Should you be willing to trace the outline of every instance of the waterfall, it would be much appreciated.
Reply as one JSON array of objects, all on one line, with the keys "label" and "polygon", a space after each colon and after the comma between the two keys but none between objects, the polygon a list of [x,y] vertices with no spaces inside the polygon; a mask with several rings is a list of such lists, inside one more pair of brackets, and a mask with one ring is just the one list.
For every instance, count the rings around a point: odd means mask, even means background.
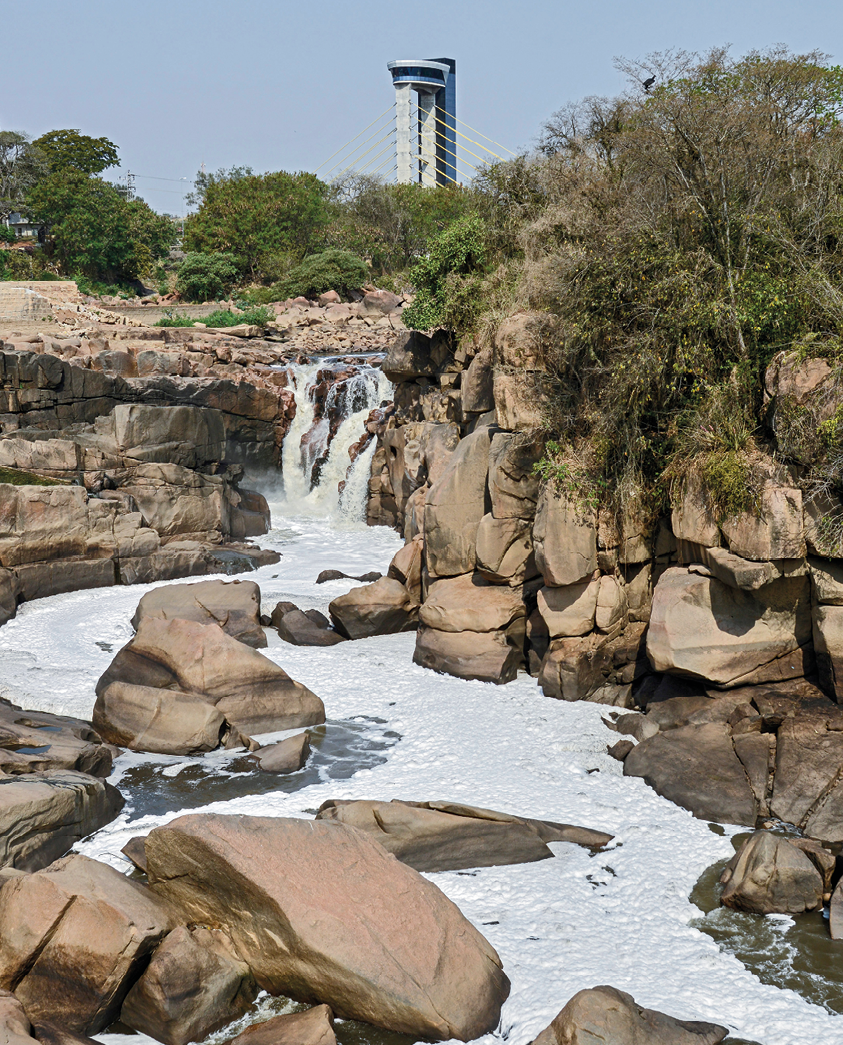
[{"label": "waterfall", "polygon": [[[280,490],[270,497],[274,511],[287,516],[331,517],[337,521],[360,522],[364,519],[368,479],[376,441],[374,437],[352,465],[348,450],[364,432],[364,425],[370,411],[393,397],[393,387],[380,369],[364,362],[352,364],[323,359],[315,362],[286,367],[296,404],[296,415],[282,446],[282,470]],[[341,494],[338,487],[344,480],[345,486]]]}]

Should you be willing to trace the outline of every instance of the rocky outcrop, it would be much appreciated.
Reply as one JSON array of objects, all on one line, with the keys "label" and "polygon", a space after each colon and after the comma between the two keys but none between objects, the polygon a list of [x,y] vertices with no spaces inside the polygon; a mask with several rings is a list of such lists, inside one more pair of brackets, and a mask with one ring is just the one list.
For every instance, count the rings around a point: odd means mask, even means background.
[{"label": "rocky outcrop", "polygon": [[136,636],[117,654],[105,674],[99,679],[93,718],[95,727],[108,741],[137,750],[176,754],[198,753],[216,748],[220,743],[241,744],[251,734],[306,726],[324,722],[324,707],[321,700],[262,654],[225,634],[217,624],[202,625],[194,621],[148,617],[141,620]]},{"label": "rocky outcrop", "polygon": [[152,892],[179,909],[184,920],[225,927],[262,989],[327,1004],[339,1015],[423,1038],[472,1040],[494,1029],[509,986],[495,951],[433,884],[396,860],[363,833],[338,823],[243,816],[193,815],[180,818],[152,831],[144,843]]},{"label": "rocky outcrop", "polygon": [[771,815],[796,826],[811,836],[829,842],[843,841],[843,821],[838,790],[843,753],[843,710],[804,679],[788,683],[741,687],[725,692],[699,687],[693,695],[670,696],[670,689],[652,694],[659,699],[647,704],[646,714],[622,715],[613,726],[623,733],[638,736],[639,742],[624,758],[624,774],[642,777],[657,791],[705,819],[751,826]]},{"label": "rocky outcrop", "polygon": [[26,711],[0,698],[0,771],[9,776],[57,769],[72,770],[98,777],[108,777],[112,769],[113,749],[104,743],[88,722],[67,716],[61,716],[43,712]]},{"label": "rocky outcrop", "polygon": [[389,802],[327,800],[318,810],[316,819],[336,821],[366,832],[400,860],[419,871],[430,872],[538,861],[554,855],[546,843],[554,841],[572,842],[591,848],[601,848],[613,840],[611,835],[574,826],[524,818],[480,808],[445,802],[407,802],[396,800]]},{"label": "rocky outcrop", "polygon": [[368,585],[352,589],[329,604],[329,612],[333,625],[339,635],[347,639],[357,639],[414,630],[417,626],[418,604],[406,587],[399,581],[391,577],[384,577]]},{"label": "rocky outcrop", "polygon": [[260,588],[253,581],[205,581],[199,583],[169,585],[152,590],[141,598],[131,622],[136,631],[143,619],[152,618],[167,620],[179,619],[196,621],[201,624],[217,623],[226,634],[254,648],[264,648],[268,642],[260,623]]},{"label": "rocky outcrop", "polygon": [[631,995],[609,986],[600,986],[578,992],[566,1005],[548,1027],[535,1039],[532,1045],[573,1045],[592,1041],[607,1045],[705,1045],[717,1045],[727,1036],[728,1028],[707,1023],[683,1021],[660,1012],[639,1006]]},{"label": "rocky outcrop", "polygon": [[[761,914],[780,913],[796,915],[822,907],[826,885],[823,876],[810,856],[787,838],[762,830],[755,833],[743,845],[721,875],[720,883],[724,886],[720,904],[734,909]],[[829,879],[835,863],[832,853],[817,846],[818,851],[825,853]]]},{"label": "rocky outcrop", "polygon": [[34,1045],[37,1040],[34,1035],[33,1029],[19,1000],[10,991],[0,991],[0,1035],[6,1045]]},{"label": "rocky outcrop", "polygon": [[139,976],[152,951],[177,922],[168,906],[149,890],[106,865],[79,855],[67,856],[42,871],[8,880],[0,891],[0,988],[14,991],[33,1023],[54,1021],[73,1033],[96,1034],[116,1019],[133,980]]},{"label": "rocky outcrop", "polygon": [[0,867],[11,867],[26,871],[34,871],[46,866],[69,851],[80,840],[115,819],[125,803],[118,790],[103,780],[78,771],[54,769],[42,772],[34,771],[12,776],[0,775]]},{"label": "rocky outcrop", "polygon": [[218,929],[179,926],[166,936],[155,951],[148,966],[126,996],[120,1012],[122,1023],[167,1045],[185,1045],[189,1042],[201,1040],[218,1028],[238,1018],[249,1008],[257,993],[257,986],[248,967],[239,957],[226,933]]}]

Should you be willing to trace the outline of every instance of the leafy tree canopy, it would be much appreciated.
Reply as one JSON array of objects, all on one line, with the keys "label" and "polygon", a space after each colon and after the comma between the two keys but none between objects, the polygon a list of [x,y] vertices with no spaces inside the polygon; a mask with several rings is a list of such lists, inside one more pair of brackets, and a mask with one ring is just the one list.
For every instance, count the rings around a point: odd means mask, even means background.
[{"label": "leafy tree canopy", "polygon": [[0,219],[5,220],[11,212],[17,210],[22,206],[26,192],[47,170],[45,162],[26,134],[12,131],[0,131]]},{"label": "leafy tree canopy", "polygon": [[263,175],[244,174],[220,179],[214,177],[204,184],[202,202],[196,214],[190,216],[185,229],[184,245],[187,251],[205,253],[220,252],[233,254],[240,273],[256,280],[271,278],[292,259],[299,260],[320,245],[329,216],[327,202],[328,186],[311,173],[290,173],[282,171]]},{"label": "leafy tree canopy", "polygon": [[38,150],[52,173],[64,171],[95,175],[119,163],[117,148],[107,137],[95,138],[81,134],[77,128],[50,131],[34,141],[33,144]]}]

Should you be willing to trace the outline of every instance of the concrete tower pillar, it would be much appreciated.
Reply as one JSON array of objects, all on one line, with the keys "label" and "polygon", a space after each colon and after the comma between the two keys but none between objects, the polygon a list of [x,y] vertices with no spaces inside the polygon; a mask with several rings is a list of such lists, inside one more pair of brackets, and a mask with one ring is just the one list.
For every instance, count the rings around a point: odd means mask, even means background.
[{"label": "concrete tower pillar", "polygon": [[436,94],[432,92],[423,92],[418,92],[419,128],[419,180],[422,185],[433,187],[436,183],[437,144],[436,131]]},{"label": "concrete tower pillar", "polygon": [[406,184],[413,182],[413,157],[411,151],[411,83],[395,83],[396,99],[396,145],[397,179],[398,183]]}]

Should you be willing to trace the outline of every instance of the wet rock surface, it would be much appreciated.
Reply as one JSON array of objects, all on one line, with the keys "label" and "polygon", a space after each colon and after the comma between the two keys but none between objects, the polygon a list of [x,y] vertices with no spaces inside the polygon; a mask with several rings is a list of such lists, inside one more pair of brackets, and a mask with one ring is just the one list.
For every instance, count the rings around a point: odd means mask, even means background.
[{"label": "wet rock surface", "polygon": [[142,620],[153,617],[165,620],[179,619],[195,621],[202,624],[215,623],[228,635],[254,648],[266,647],[266,637],[260,624],[260,589],[256,583],[249,581],[205,581],[196,583],[171,585],[155,589],[142,597],[131,622],[136,631]]}]

